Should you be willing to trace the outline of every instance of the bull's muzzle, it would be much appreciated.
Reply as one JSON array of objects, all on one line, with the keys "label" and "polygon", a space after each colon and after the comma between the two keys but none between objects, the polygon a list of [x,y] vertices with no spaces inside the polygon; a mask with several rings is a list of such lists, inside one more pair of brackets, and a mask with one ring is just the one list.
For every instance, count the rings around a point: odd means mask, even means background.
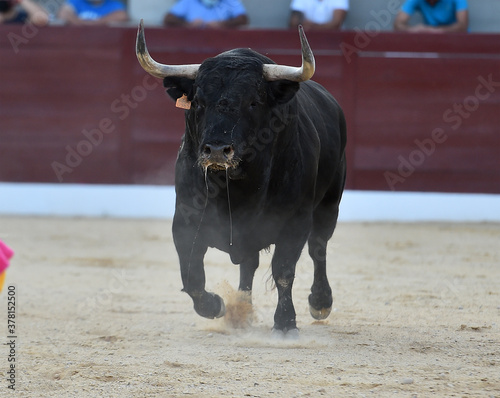
[{"label": "bull's muzzle", "polygon": [[208,168],[218,170],[225,170],[229,168],[235,167],[238,163],[235,154],[234,149],[232,145],[208,144],[204,144],[200,156],[200,163],[204,169]]}]

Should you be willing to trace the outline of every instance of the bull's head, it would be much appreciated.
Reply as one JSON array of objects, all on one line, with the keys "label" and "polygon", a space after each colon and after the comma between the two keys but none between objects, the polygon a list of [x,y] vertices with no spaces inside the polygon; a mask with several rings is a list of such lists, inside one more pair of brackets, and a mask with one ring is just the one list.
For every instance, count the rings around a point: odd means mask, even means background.
[{"label": "bull's head", "polygon": [[[190,138],[199,163],[205,170],[235,169],[244,158],[245,148],[253,142],[258,132],[270,127],[273,109],[290,101],[299,89],[299,83],[310,79],[315,71],[314,57],[301,26],[299,32],[302,49],[302,66],[294,67],[274,64],[272,60],[248,49],[232,50],[206,60],[202,64],[180,65],[164,65],[153,60],[146,47],[142,19],[137,33],[136,52],[139,61],[144,70],[153,76],[164,80],[164,84],[172,98],[177,99],[185,95],[192,105],[186,114],[187,126],[186,133]],[[284,128],[275,128],[280,131]]]}]

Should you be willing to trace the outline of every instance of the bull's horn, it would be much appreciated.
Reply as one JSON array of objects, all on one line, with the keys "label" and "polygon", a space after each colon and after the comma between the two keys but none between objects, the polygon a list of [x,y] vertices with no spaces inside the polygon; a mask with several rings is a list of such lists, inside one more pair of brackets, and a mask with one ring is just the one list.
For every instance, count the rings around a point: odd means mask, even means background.
[{"label": "bull's horn", "polygon": [[199,64],[183,65],[167,65],[161,64],[152,59],[147,49],[145,39],[143,21],[141,18],[137,35],[136,46],[136,54],[139,61],[144,70],[153,76],[162,79],[169,76],[185,77],[191,79],[195,79],[200,66]]},{"label": "bull's horn", "polygon": [[299,33],[301,42],[302,54],[302,67],[293,67],[281,65],[269,64],[265,64],[263,70],[264,78],[268,81],[274,81],[283,79],[300,82],[309,80],[313,75],[315,71],[315,59],[304,32],[303,28],[299,24]]}]

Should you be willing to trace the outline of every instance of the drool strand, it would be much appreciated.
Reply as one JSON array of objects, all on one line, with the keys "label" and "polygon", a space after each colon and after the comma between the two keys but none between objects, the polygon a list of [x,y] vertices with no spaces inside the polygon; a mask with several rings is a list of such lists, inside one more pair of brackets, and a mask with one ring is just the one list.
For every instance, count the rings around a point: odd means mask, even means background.
[{"label": "drool strand", "polygon": [[228,208],[229,212],[230,232],[230,239],[229,243],[231,247],[233,244],[233,230],[232,215],[230,199],[229,184],[228,167],[226,164],[226,186],[227,190]]}]

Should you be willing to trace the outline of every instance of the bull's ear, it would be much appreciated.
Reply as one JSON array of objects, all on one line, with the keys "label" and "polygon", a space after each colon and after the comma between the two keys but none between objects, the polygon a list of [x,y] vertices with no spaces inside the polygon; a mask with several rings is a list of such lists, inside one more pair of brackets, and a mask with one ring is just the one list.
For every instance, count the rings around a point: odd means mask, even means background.
[{"label": "bull's ear", "polygon": [[172,76],[174,77],[168,77],[164,78],[163,82],[164,86],[167,90],[166,90],[170,97],[176,100],[181,97],[185,94],[187,95],[189,100],[193,99],[192,98],[192,92],[194,80],[183,77],[178,77]]},{"label": "bull's ear", "polygon": [[268,82],[268,86],[270,90],[269,97],[271,101],[272,106],[286,103],[293,98],[300,87],[299,83],[288,80],[279,80],[275,81]]}]

